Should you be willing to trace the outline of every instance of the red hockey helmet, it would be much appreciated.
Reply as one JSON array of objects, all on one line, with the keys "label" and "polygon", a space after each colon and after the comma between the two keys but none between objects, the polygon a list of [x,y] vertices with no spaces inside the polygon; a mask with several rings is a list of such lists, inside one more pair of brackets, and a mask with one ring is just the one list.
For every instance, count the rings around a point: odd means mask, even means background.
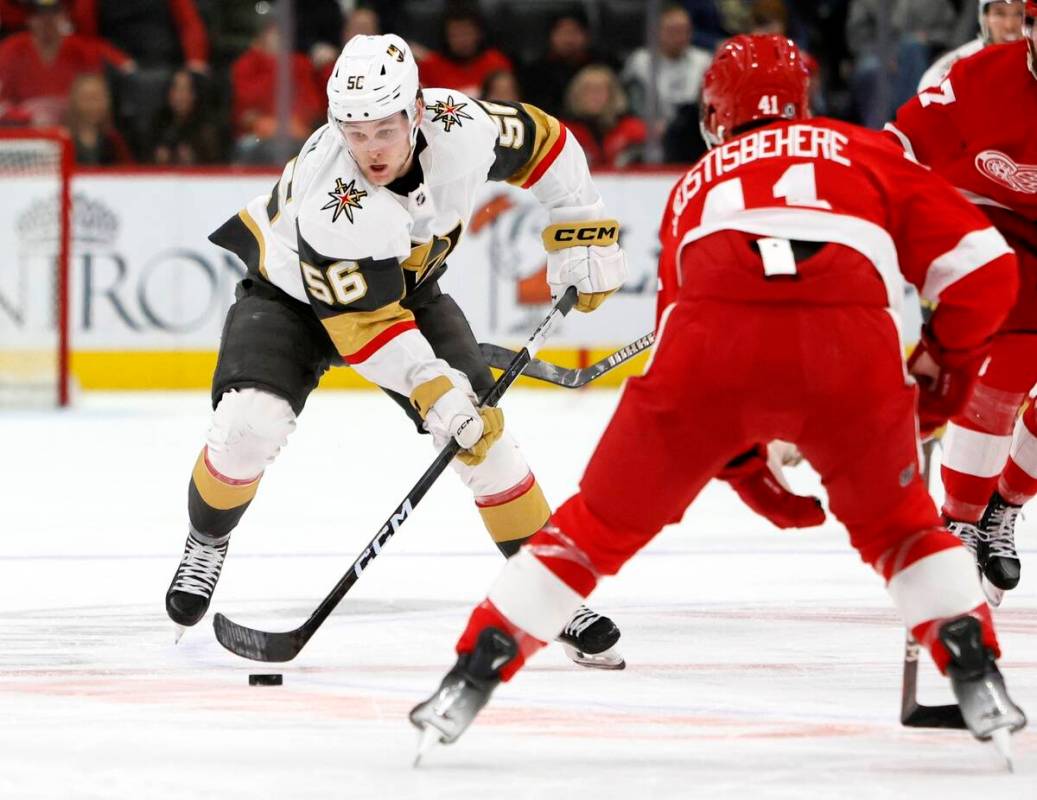
[{"label": "red hockey helmet", "polygon": [[739,128],[755,121],[767,119],[801,119],[809,116],[809,73],[802,54],[792,41],[780,35],[740,35],[723,42],[703,79],[700,126],[704,140],[711,147],[717,146],[738,132]]}]

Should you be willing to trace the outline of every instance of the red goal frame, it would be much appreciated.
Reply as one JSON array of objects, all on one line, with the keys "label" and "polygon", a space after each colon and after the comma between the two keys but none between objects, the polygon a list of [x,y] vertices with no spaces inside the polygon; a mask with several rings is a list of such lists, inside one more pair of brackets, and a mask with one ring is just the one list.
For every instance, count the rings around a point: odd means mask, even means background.
[{"label": "red goal frame", "polygon": [[4,127],[0,126],[0,141],[23,140],[44,140],[57,143],[60,154],[60,178],[59,201],[60,226],[57,262],[57,293],[58,360],[57,401],[59,406],[68,406],[70,399],[70,315],[69,310],[72,210],[71,183],[74,166],[74,153],[71,137],[61,128]]}]

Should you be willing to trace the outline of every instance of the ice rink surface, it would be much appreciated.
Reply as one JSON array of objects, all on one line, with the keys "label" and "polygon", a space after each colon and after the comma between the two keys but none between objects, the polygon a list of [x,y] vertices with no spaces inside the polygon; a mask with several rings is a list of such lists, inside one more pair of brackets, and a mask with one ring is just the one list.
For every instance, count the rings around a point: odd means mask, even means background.
[{"label": "ice rink surface", "polygon": [[[1037,798],[1037,731],[1015,736],[1016,775],[1004,774],[993,750],[960,731],[911,731],[898,726],[902,633],[880,581],[849,549],[845,532],[836,522],[811,532],[781,532],[751,514],[725,485],[713,483],[685,516],[595,594],[592,604],[618,621],[628,669],[598,673],[574,666],[553,646],[505,687],[458,744],[435,751],[418,771],[410,768],[417,737],[405,718],[410,706],[430,693],[453,660],[452,647],[474,602],[481,599],[501,564],[460,482],[447,473],[300,656],[284,666],[251,664],[223,650],[213,637],[209,616],[175,647],[162,600],[186,536],[186,485],[209,417],[204,394],[88,395],[70,412],[0,412],[4,491],[0,552],[0,798],[380,798],[754,798]],[[303,621],[377,530],[434,456],[426,437],[416,437],[394,405],[376,393],[316,393],[233,539],[213,608],[249,625],[288,630]],[[514,389],[502,405],[552,503],[571,493],[618,396],[610,392],[566,393]],[[998,612],[1007,682],[1021,706],[1037,716],[1037,523],[1021,524],[1024,581]],[[926,661],[920,690],[923,702],[950,702],[950,690]],[[249,687],[249,672],[284,672],[282,687]],[[816,479],[805,465],[791,474],[797,489],[816,489]]]}]

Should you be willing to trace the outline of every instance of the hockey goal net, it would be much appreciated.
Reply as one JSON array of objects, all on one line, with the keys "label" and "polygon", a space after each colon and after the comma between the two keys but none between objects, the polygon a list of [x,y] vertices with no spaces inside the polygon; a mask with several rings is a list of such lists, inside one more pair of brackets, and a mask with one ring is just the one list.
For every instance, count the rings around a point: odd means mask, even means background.
[{"label": "hockey goal net", "polygon": [[69,400],[69,272],[71,237],[71,206],[70,185],[72,154],[69,138],[61,131],[21,128],[0,128],[0,311],[0,407],[66,405]]}]

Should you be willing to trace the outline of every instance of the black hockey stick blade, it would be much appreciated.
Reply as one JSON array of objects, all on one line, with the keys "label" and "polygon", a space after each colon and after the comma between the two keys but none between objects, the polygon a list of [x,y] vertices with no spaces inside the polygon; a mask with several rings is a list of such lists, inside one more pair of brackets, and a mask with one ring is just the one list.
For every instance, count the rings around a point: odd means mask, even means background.
[{"label": "black hockey stick blade", "polygon": [[[600,360],[584,368],[568,368],[539,359],[533,359],[524,371],[525,376],[568,388],[580,388],[598,378],[652,346],[655,340],[655,333],[651,332]],[[496,369],[504,369],[517,352],[492,343],[481,343],[480,348],[489,365]]]},{"label": "black hockey stick blade", "polygon": [[913,637],[908,635],[905,646],[902,686],[901,711],[900,719],[903,726],[918,728],[962,729],[966,728],[959,706],[955,704],[932,706],[920,705],[917,700],[917,678],[920,647]]},{"label": "black hockey stick blade", "polygon": [[[411,515],[414,509],[457,454],[460,446],[452,439],[436,457],[362,552],[306,621],[296,629],[282,632],[265,632],[236,623],[221,613],[214,615],[213,625],[216,637],[222,646],[238,655],[256,661],[281,663],[294,659],[359,578],[363,572]],[[507,389],[519,376],[542,345],[557,319],[565,316],[576,303],[577,293],[574,287],[570,287],[532,334],[524,348],[516,354],[509,365],[481,400],[482,406],[496,406]]]},{"label": "black hockey stick blade", "polygon": [[252,660],[275,663],[291,661],[300,651],[308,639],[303,628],[282,633],[270,633],[246,627],[231,620],[221,613],[216,613],[213,621],[215,633],[218,640],[225,648],[241,656]]}]

